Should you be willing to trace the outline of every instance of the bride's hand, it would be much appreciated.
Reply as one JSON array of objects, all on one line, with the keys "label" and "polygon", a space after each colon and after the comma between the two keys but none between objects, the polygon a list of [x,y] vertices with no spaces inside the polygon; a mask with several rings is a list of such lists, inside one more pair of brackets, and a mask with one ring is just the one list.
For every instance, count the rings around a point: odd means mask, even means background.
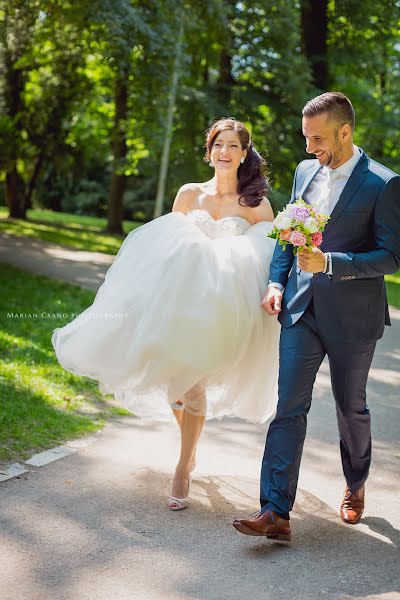
[{"label": "bride's hand", "polygon": [[278,315],[281,311],[281,307],[282,293],[277,287],[269,286],[261,304],[262,308],[270,315]]}]

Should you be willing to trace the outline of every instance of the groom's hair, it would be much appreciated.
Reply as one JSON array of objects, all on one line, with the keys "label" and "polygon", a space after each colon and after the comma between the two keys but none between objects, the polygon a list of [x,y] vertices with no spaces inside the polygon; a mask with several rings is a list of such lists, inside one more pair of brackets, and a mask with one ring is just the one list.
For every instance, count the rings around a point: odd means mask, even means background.
[{"label": "groom's hair", "polygon": [[355,123],[355,112],[350,100],[342,93],[334,91],[335,92],[330,92],[324,93],[308,101],[304,107],[302,113],[303,116],[308,117],[312,117],[325,112],[329,113],[329,118],[337,123],[341,126],[347,123],[354,131]]}]

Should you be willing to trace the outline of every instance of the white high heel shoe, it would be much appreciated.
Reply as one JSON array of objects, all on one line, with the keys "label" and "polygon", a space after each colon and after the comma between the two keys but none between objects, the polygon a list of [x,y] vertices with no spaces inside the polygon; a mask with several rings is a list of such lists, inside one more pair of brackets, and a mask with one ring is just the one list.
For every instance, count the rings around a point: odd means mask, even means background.
[{"label": "white high heel shoe", "polygon": [[184,509],[188,507],[190,503],[189,495],[189,491],[191,482],[191,475],[189,475],[188,482],[188,494],[186,498],[178,498],[173,496],[169,496],[168,501],[168,506],[171,510],[175,511],[179,511]]}]

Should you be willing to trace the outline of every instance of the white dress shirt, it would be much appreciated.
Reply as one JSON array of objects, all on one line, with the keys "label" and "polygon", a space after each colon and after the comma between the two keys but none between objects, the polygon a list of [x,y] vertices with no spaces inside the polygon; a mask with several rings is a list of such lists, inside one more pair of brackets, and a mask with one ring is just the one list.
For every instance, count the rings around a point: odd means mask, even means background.
[{"label": "white dress shirt", "polygon": [[[316,211],[329,215],[333,212],[341,194],[361,156],[361,150],[356,146],[354,146],[354,153],[350,159],[335,169],[328,166],[323,166],[316,174],[307,188],[303,195],[304,200],[315,207]],[[278,283],[269,281],[269,284],[282,290],[283,286]],[[330,259],[330,268],[327,274],[332,276],[332,262]]]},{"label": "white dress shirt", "polygon": [[330,215],[335,207],[343,190],[349,179],[354,169],[361,157],[361,153],[358,147],[354,146],[354,154],[350,159],[340,166],[335,169],[333,169],[328,166],[323,166],[317,173],[306,190],[303,197],[305,201],[313,205],[317,211],[325,214]]}]

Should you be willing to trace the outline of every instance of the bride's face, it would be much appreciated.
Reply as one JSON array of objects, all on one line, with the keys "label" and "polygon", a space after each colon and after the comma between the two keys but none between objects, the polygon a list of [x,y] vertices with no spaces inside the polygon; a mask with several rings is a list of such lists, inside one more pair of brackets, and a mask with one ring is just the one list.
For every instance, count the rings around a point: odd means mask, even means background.
[{"label": "bride's face", "polygon": [[240,139],[234,131],[230,130],[226,130],[219,133],[216,138],[212,147],[210,156],[212,164],[216,170],[233,170],[237,171],[241,163],[241,157],[246,158],[246,150],[243,150],[241,144]]}]

